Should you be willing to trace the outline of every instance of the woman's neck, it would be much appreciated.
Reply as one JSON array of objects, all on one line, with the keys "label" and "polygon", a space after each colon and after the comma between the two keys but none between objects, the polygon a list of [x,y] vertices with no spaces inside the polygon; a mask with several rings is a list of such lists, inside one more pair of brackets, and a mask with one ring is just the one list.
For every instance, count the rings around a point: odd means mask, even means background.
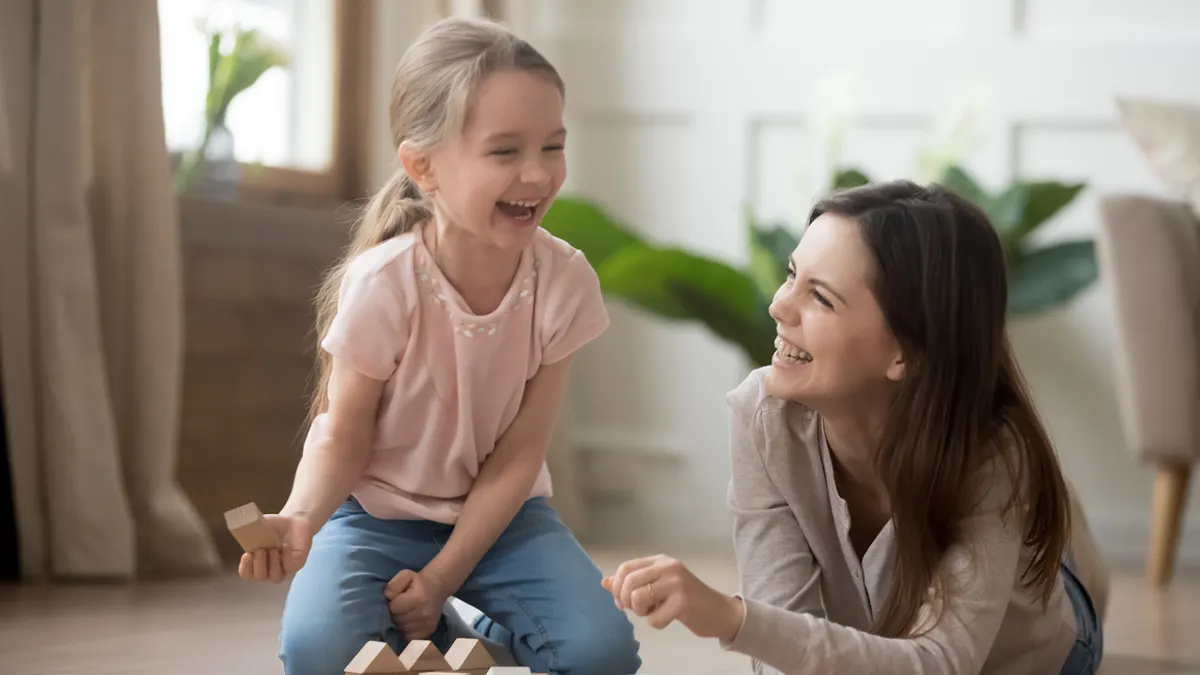
[{"label": "woman's neck", "polygon": [[502,296],[511,285],[520,261],[521,251],[503,251],[461,228],[447,224],[443,219],[435,217],[422,232],[426,246],[444,276],[461,294],[466,295],[498,293]]},{"label": "woman's neck", "polygon": [[881,440],[887,413],[887,408],[879,405],[856,405],[847,409],[822,413],[823,428],[833,459],[852,490],[883,498],[885,491],[875,464],[875,457]]}]

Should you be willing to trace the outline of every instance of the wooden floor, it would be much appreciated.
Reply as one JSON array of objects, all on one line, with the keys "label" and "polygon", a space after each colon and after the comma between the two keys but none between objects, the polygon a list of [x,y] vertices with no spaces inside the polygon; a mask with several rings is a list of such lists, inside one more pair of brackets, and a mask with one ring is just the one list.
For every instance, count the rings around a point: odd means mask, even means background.
[{"label": "wooden floor", "polygon": [[[147,583],[128,587],[102,586],[0,587],[0,673],[7,675],[276,675],[283,672],[275,655],[279,618],[286,587],[243,583],[232,575],[196,581]],[[1106,631],[1105,675],[1200,675],[1200,571],[1184,571],[1166,593],[1149,592],[1136,570],[1116,575]],[[751,672],[744,657],[722,652],[712,641],[699,641],[679,626],[658,632],[636,619],[644,663],[642,672],[663,675],[731,675]],[[736,569],[731,561],[720,556],[682,556],[704,580],[725,591],[736,590]],[[604,571],[611,571],[626,555],[613,550],[593,550],[593,556]]]}]

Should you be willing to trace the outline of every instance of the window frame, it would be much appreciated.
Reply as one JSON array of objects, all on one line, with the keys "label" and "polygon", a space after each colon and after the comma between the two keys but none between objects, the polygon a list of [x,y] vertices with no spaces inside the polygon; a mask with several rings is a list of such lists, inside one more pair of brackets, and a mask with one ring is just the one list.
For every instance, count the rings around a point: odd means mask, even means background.
[{"label": "window frame", "polygon": [[368,178],[369,139],[371,130],[371,98],[374,2],[367,0],[334,0],[333,74],[332,149],[330,167],[320,171],[240,162],[240,179],[234,187],[237,200],[276,203],[341,202],[357,200],[365,196]]}]

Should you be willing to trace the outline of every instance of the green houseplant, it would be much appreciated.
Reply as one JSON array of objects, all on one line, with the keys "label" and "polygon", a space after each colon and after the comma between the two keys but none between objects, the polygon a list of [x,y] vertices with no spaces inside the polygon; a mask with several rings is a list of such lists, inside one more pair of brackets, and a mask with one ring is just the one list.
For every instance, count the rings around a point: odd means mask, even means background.
[{"label": "green houseplant", "polygon": [[[593,201],[561,196],[542,221],[544,228],[582,250],[597,271],[603,292],[667,320],[700,322],[720,338],[739,348],[755,367],[770,363],[776,328],[766,309],[782,280],[787,260],[799,240],[785,224],[762,224],[748,211],[749,260],[746,265],[735,265],[674,246],[661,245],[641,237]],[[1084,185],[1046,181],[1016,181],[998,192],[989,192],[958,165],[949,165],[938,181],[981,206],[991,216],[1010,262],[1010,315],[1031,316],[1064,305],[1094,282],[1097,274],[1094,245],[1088,238],[1037,246],[1030,236],[1077,197]],[[830,187],[838,189],[870,182],[862,171],[847,168],[836,171]]]},{"label": "green houseplant", "polygon": [[198,147],[189,150],[183,155],[175,180],[176,193],[185,194],[196,182],[205,164],[210,158],[210,146],[216,141],[224,146],[221,151],[232,161],[232,138],[226,125],[226,117],[230,106],[236,97],[254,85],[264,73],[275,67],[287,67],[290,59],[282,50],[256,30],[238,29],[227,31],[200,26],[208,38],[209,87],[206,94],[203,131]]}]

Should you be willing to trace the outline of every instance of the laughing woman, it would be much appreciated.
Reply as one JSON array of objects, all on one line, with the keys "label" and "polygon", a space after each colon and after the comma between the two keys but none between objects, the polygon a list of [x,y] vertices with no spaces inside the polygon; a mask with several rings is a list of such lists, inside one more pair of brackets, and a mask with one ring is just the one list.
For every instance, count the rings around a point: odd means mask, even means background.
[{"label": "laughing woman", "polygon": [[662,556],[626,561],[606,583],[619,603],[660,628],[674,621],[752,659],[756,673],[912,673],[955,675],[1092,674],[1100,664],[1107,575],[1015,363],[1006,336],[1007,283],[1004,252],[984,212],[946,190],[896,181],[838,193],[816,206],[769,311],[779,327],[773,364],[754,372],[728,396],[733,418],[730,494],[742,593],[728,596],[699,581],[681,562]]}]

